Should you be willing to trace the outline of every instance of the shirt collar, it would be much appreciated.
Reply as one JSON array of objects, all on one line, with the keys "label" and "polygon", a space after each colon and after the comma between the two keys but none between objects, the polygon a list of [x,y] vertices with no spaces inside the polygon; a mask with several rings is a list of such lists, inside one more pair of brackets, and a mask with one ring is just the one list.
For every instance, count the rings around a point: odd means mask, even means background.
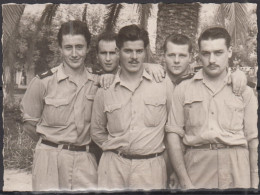
[{"label": "shirt collar", "polygon": [[[120,75],[121,73],[121,69],[119,69],[116,74],[115,77],[113,87],[114,87],[119,83],[121,83]],[[146,79],[151,81],[152,80],[152,76],[148,74],[148,72],[144,69],[143,71],[142,78],[146,78]]]},{"label": "shirt collar", "polygon": [[[54,71],[57,71],[57,77],[59,83],[60,81],[65,79],[69,77],[69,76],[65,74],[64,68],[63,64],[58,65],[60,66],[54,68]],[[89,80],[94,81],[94,79],[93,74],[92,74],[88,72],[86,67],[84,67],[84,72],[86,80],[86,81]]]},{"label": "shirt collar", "polygon": [[[203,69],[200,69],[195,75],[193,78],[195,80],[204,80]],[[224,79],[224,83],[228,83],[228,78],[230,77],[231,73],[229,69],[227,67],[227,74]]]}]

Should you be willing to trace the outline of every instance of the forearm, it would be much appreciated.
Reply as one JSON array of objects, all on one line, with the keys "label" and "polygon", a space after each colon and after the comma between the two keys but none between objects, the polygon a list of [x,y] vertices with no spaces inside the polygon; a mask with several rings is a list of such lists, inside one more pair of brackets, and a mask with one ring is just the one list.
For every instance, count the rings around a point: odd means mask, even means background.
[{"label": "forearm", "polygon": [[187,189],[189,189],[193,187],[191,181],[189,177],[186,169],[183,155],[183,151],[182,149],[179,135],[178,135],[174,133],[168,133],[167,135],[168,149],[168,153],[172,166],[178,177],[182,188]]},{"label": "forearm", "polygon": [[36,142],[38,141],[40,137],[39,135],[36,131],[36,123],[34,122],[25,121],[23,125],[23,129],[26,134]]},{"label": "forearm", "polygon": [[93,129],[91,135],[91,137],[96,144],[101,148],[102,148],[102,144],[107,141],[108,137],[108,133],[104,130],[100,131],[100,129]]},{"label": "forearm", "polygon": [[250,167],[251,183],[251,187],[254,188],[258,188],[259,179],[258,176],[258,163],[257,165],[258,159],[258,150],[257,152],[258,146],[258,139],[256,138],[252,140],[251,140],[248,145],[249,149],[249,155]]}]

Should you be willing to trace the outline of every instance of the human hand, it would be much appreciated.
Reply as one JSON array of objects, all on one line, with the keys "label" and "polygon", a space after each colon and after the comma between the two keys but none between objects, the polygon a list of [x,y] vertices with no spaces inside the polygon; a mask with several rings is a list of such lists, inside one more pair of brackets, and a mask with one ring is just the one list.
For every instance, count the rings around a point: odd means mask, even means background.
[{"label": "human hand", "polygon": [[244,72],[240,70],[237,67],[237,70],[230,75],[228,82],[229,84],[232,83],[232,88],[235,95],[241,95],[244,91],[247,85],[247,78]]},{"label": "human hand", "polygon": [[144,63],[145,69],[150,75],[154,77],[154,78],[157,83],[162,82],[165,77],[165,73],[166,75],[165,71],[161,65],[159,64]]},{"label": "human hand", "polygon": [[115,77],[115,75],[113,74],[104,74],[100,76],[100,84],[102,88],[107,89],[108,89],[113,82]]}]

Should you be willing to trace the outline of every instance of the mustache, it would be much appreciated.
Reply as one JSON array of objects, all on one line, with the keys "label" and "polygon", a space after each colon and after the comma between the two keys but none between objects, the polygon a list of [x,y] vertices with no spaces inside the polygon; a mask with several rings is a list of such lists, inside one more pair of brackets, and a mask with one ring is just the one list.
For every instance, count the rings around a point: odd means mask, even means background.
[{"label": "mustache", "polygon": [[139,61],[134,59],[130,61],[128,62],[130,63],[139,63]]}]

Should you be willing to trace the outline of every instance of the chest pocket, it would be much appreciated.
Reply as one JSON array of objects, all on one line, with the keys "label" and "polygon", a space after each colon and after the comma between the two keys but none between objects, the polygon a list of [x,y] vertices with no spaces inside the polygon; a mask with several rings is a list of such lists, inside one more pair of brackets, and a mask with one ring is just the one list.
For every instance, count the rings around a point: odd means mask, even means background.
[{"label": "chest pocket", "polygon": [[53,126],[58,126],[58,125],[62,126],[67,124],[68,118],[70,114],[69,103],[69,99],[67,98],[50,98],[46,97],[45,100],[45,104],[43,112],[43,121],[44,119],[46,123]]},{"label": "chest pocket", "polygon": [[164,118],[166,119],[167,112],[166,109],[166,98],[164,97],[148,97],[144,98],[144,105],[145,103],[144,110],[144,122],[147,127],[153,127],[158,126],[163,119]]},{"label": "chest pocket", "polygon": [[124,111],[122,104],[111,104],[109,105],[105,105],[105,112],[107,117],[108,123],[107,121],[108,127],[107,125],[108,130],[111,135],[115,136],[119,135],[123,133],[125,129],[126,120],[125,117],[126,113]]},{"label": "chest pocket", "polygon": [[91,116],[93,104],[95,95],[91,94],[86,94],[85,97],[85,109],[84,114],[85,112],[85,117],[84,117],[87,122],[90,122],[91,120]]},{"label": "chest pocket", "polygon": [[200,127],[203,125],[205,120],[206,114],[203,107],[203,98],[201,97],[193,97],[185,99],[184,104],[184,112],[185,126]]},{"label": "chest pocket", "polygon": [[235,131],[242,130],[243,128],[244,109],[243,103],[242,102],[238,102],[225,100],[224,103],[223,114],[220,115],[220,122],[223,128],[227,129],[228,130]]}]

